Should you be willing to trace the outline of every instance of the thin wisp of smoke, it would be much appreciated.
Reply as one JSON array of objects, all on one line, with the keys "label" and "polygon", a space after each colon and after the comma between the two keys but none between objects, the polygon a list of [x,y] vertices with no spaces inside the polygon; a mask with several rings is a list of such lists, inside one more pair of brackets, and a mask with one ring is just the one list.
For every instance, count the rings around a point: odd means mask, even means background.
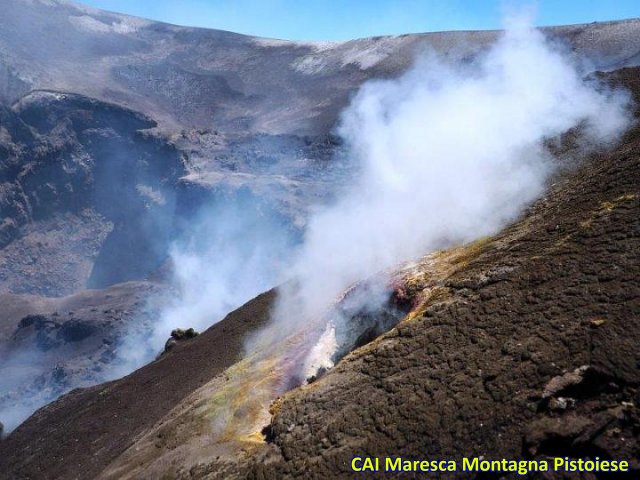
[{"label": "thin wisp of smoke", "polygon": [[170,252],[173,269],[173,281],[178,293],[160,311],[159,317],[148,330],[133,332],[127,336],[119,357],[115,362],[112,371],[113,379],[124,375],[146,364],[161,352],[172,330],[178,328],[193,328],[197,331],[202,331],[221,320],[229,313],[254,297],[282,281],[289,253],[295,240],[294,235],[278,221],[270,211],[259,208],[251,201],[229,198],[228,200],[203,207],[193,220],[188,232],[173,244]]}]

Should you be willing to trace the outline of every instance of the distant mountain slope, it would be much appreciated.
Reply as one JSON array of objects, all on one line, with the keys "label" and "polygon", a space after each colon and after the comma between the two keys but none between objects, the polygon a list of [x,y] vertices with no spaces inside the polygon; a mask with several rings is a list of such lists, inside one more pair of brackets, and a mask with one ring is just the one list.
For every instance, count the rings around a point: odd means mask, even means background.
[{"label": "distant mountain slope", "polygon": [[[328,133],[353,90],[368,78],[393,76],[405,70],[422,50],[429,48],[448,55],[463,57],[473,54],[495,39],[498,32],[452,32],[380,37],[341,42],[306,43],[264,39],[220,31],[176,26],[98,10],[59,0],[17,0],[4,3],[0,24],[0,100],[10,104],[31,89],[48,89],[72,92],[123,105],[146,114],[168,129],[215,127],[226,133],[236,131],[315,134]],[[629,20],[552,28],[547,31],[570,45],[576,54],[591,59],[599,70],[636,65],[640,60],[640,20]]]},{"label": "distant mountain slope", "polygon": [[37,409],[71,390],[82,387],[86,388],[129,373],[132,368],[119,362],[125,348],[123,340],[127,335],[145,334],[157,318],[158,310],[150,307],[146,299],[168,294],[166,286],[150,282],[127,282],[102,290],[86,290],[67,297],[53,298],[25,295],[0,294],[2,313],[0,352],[0,407],[6,434]]},{"label": "distant mountain slope", "polygon": [[[18,0],[4,3],[0,23],[0,203],[0,279],[6,280],[0,291],[20,293],[68,294],[86,286],[101,287],[118,281],[143,279],[166,258],[166,244],[173,239],[170,216],[180,190],[198,186],[183,210],[195,211],[209,192],[224,190],[233,196],[243,189],[266,201],[296,228],[304,225],[309,205],[326,199],[347,176],[333,156],[338,142],[331,135],[339,114],[357,88],[367,79],[395,76],[406,70],[420,53],[430,48],[454,59],[469,59],[495,39],[498,32],[449,32],[371,38],[344,42],[305,43],[256,38],[222,31],[182,27],[102,11],[61,0]],[[546,33],[573,50],[574,54],[600,70],[636,65],[640,60],[640,19],[546,29]],[[138,169],[126,180],[138,209],[153,205],[145,215],[154,226],[116,219],[115,204],[106,213],[105,191],[97,192],[106,181],[106,166],[123,176],[129,167]],[[70,252],[49,252],[26,240],[46,221],[69,210],[70,206],[84,214],[64,223],[64,236],[91,239]],[[49,255],[69,256],[67,274],[45,268],[47,274],[28,287],[23,262],[42,263]],[[117,251],[122,242],[135,243],[142,254],[129,262],[130,274],[98,271],[123,265]],[[159,194],[166,203],[158,205],[152,197]],[[122,162],[124,152],[138,157]],[[159,224],[158,210],[168,224]]]}]

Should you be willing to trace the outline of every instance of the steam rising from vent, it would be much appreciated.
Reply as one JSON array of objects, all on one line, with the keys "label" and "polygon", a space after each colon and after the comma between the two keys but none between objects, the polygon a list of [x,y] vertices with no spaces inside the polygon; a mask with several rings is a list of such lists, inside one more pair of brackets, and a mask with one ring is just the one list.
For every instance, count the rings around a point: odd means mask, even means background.
[{"label": "steam rising from vent", "polygon": [[[358,165],[359,175],[345,196],[310,219],[303,246],[296,255],[292,270],[295,281],[282,289],[272,328],[282,331],[326,316],[325,310],[349,285],[424,253],[495,233],[518,216],[525,206],[541,195],[553,166],[547,143],[578,126],[586,147],[615,141],[628,125],[628,96],[584,79],[585,74],[538,32],[521,21],[512,21],[498,43],[473,63],[451,65],[429,54],[398,80],[372,81],[364,85],[342,117],[340,131]],[[312,353],[314,365],[327,365],[331,361],[319,359],[318,346]],[[322,337],[325,345],[336,344]]]}]

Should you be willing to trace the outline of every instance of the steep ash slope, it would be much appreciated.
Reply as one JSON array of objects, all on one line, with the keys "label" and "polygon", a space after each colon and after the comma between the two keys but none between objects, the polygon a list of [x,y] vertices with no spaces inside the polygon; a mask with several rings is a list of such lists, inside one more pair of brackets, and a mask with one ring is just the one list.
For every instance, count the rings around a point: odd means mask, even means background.
[{"label": "steep ash slope", "polygon": [[240,359],[242,355],[243,339],[248,333],[259,328],[266,322],[274,293],[265,293],[234,312],[195,339],[177,345],[169,352],[145,367],[122,379],[83,390],[75,390],[39,411],[17,429],[5,440],[0,442],[0,479],[95,478],[100,471],[130,445],[135,438],[158,421],[187,395]]},{"label": "steep ash slope", "polygon": [[[270,305],[269,297],[257,298],[178,352],[107,386],[71,393],[33,416],[0,445],[0,468],[9,477],[73,478],[100,473],[107,478],[121,478],[123,472],[138,477],[156,478],[164,474],[177,478],[357,478],[348,468],[354,455],[397,455],[420,458],[442,458],[481,455],[491,458],[541,457],[548,454],[630,459],[635,476],[638,470],[640,420],[637,400],[640,383],[640,358],[636,347],[640,334],[640,259],[638,255],[640,232],[640,130],[636,125],[614,151],[592,156],[575,170],[558,179],[545,198],[536,203],[521,220],[493,238],[433,258],[444,269],[437,277],[432,270],[434,261],[426,259],[398,273],[404,284],[397,286],[413,301],[414,309],[400,325],[373,342],[351,353],[334,369],[313,384],[292,391],[274,404],[268,443],[228,444],[231,449],[217,458],[201,454],[209,448],[206,436],[197,437],[203,419],[181,414],[185,397],[215,377],[224,385],[222,370],[238,359],[239,350],[211,366],[212,351],[231,339],[231,353],[242,335],[257,325],[243,323],[251,319],[264,322]],[[613,78],[631,88],[639,98],[638,69],[622,69]],[[194,438],[191,451],[175,457],[184,435]],[[572,385],[561,387],[562,375],[583,366]],[[234,328],[229,338],[222,328]]]}]

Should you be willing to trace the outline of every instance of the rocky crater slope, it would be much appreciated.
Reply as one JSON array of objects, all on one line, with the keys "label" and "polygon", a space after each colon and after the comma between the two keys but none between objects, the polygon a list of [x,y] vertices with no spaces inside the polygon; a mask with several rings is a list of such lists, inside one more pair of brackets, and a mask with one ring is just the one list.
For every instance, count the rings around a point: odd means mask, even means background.
[{"label": "rocky crater slope", "polygon": [[[113,378],[125,333],[144,330],[157,319],[158,299],[173,298],[169,246],[191,229],[203,206],[249,206],[297,239],[311,207],[330,198],[351,176],[335,131],[340,112],[367,79],[397,77],[425,50],[435,50],[451,60],[469,61],[496,39],[498,32],[461,32],[408,35],[322,43],[290,42],[165,24],[92,9],[62,0],[18,0],[4,3],[0,23],[0,387],[0,407],[19,408],[23,396],[38,393],[43,404],[68,391]],[[632,131],[618,150],[591,159],[556,185],[519,224],[481,246],[440,257],[437,276],[431,259],[412,272],[400,272],[408,304],[422,305],[390,333],[348,356],[327,376],[284,397],[274,408],[266,444],[258,431],[249,446],[236,439],[215,449],[218,460],[187,447],[166,456],[190,430],[157,432],[163,420],[191,423],[178,415],[209,389],[226,385],[229,368],[241,360],[243,338],[266,320],[273,293],[258,297],[197,338],[179,344],[156,362],[119,381],[72,392],[39,412],[0,444],[0,478],[92,478],[98,475],[139,475],[138,464],[178,476],[236,475],[321,478],[344,474],[344,460],[352,454],[396,451],[453,455],[483,445],[505,455],[543,455],[553,446],[571,454],[638,455],[633,435],[637,436],[637,372],[636,343],[637,291],[637,130]],[[640,20],[547,28],[545,32],[574,55],[637,92]],[[579,388],[542,397],[546,382],[582,366]],[[369,407],[353,410],[352,398],[367,398]],[[359,346],[380,332],[374,329],[356,339]],[[167,459],[179,459],[183,469],[170,466]],[[502,414],[487,417],[495,406]],[[429,274],[441,279],[430,285]]]},{"label": "rocky crater slope", "polygon": [[[245,372],[239,360],[238,339],[267,318],[272,294],[258,297],[207,332],[122,380],[67,395],[33,416],[0,445],[0,464],[7,478],[73,478],[85,476],[105,478],[283,478],[357,478],[348,468],[353,455],[403,455],[408,457],[451,458],[480,455],[490,458],[544,458],[548,455],[629,459],[632,479],[640,472],[640,389],[639,324],[640,154],[640,131],[636,125],[614,151],[592,155],[557,179],[546,196],[528,210],[521,220],[494,237],[429,256],[396,272],[398,286],[412,310],[395,328],[348,354],[336,367],[311,384],[289,392],[272,404],[267,436],[225,437],[213,445],[207,432],[221,410],[215,396],[230,389]],[[640,72],[636,68],[616,71],[609,78],[630,87],[638,99]],[[244,402],[234,415],[238,422],[248,411]],[[192,363],[206,354],[212,357],[201,365]]]}]

